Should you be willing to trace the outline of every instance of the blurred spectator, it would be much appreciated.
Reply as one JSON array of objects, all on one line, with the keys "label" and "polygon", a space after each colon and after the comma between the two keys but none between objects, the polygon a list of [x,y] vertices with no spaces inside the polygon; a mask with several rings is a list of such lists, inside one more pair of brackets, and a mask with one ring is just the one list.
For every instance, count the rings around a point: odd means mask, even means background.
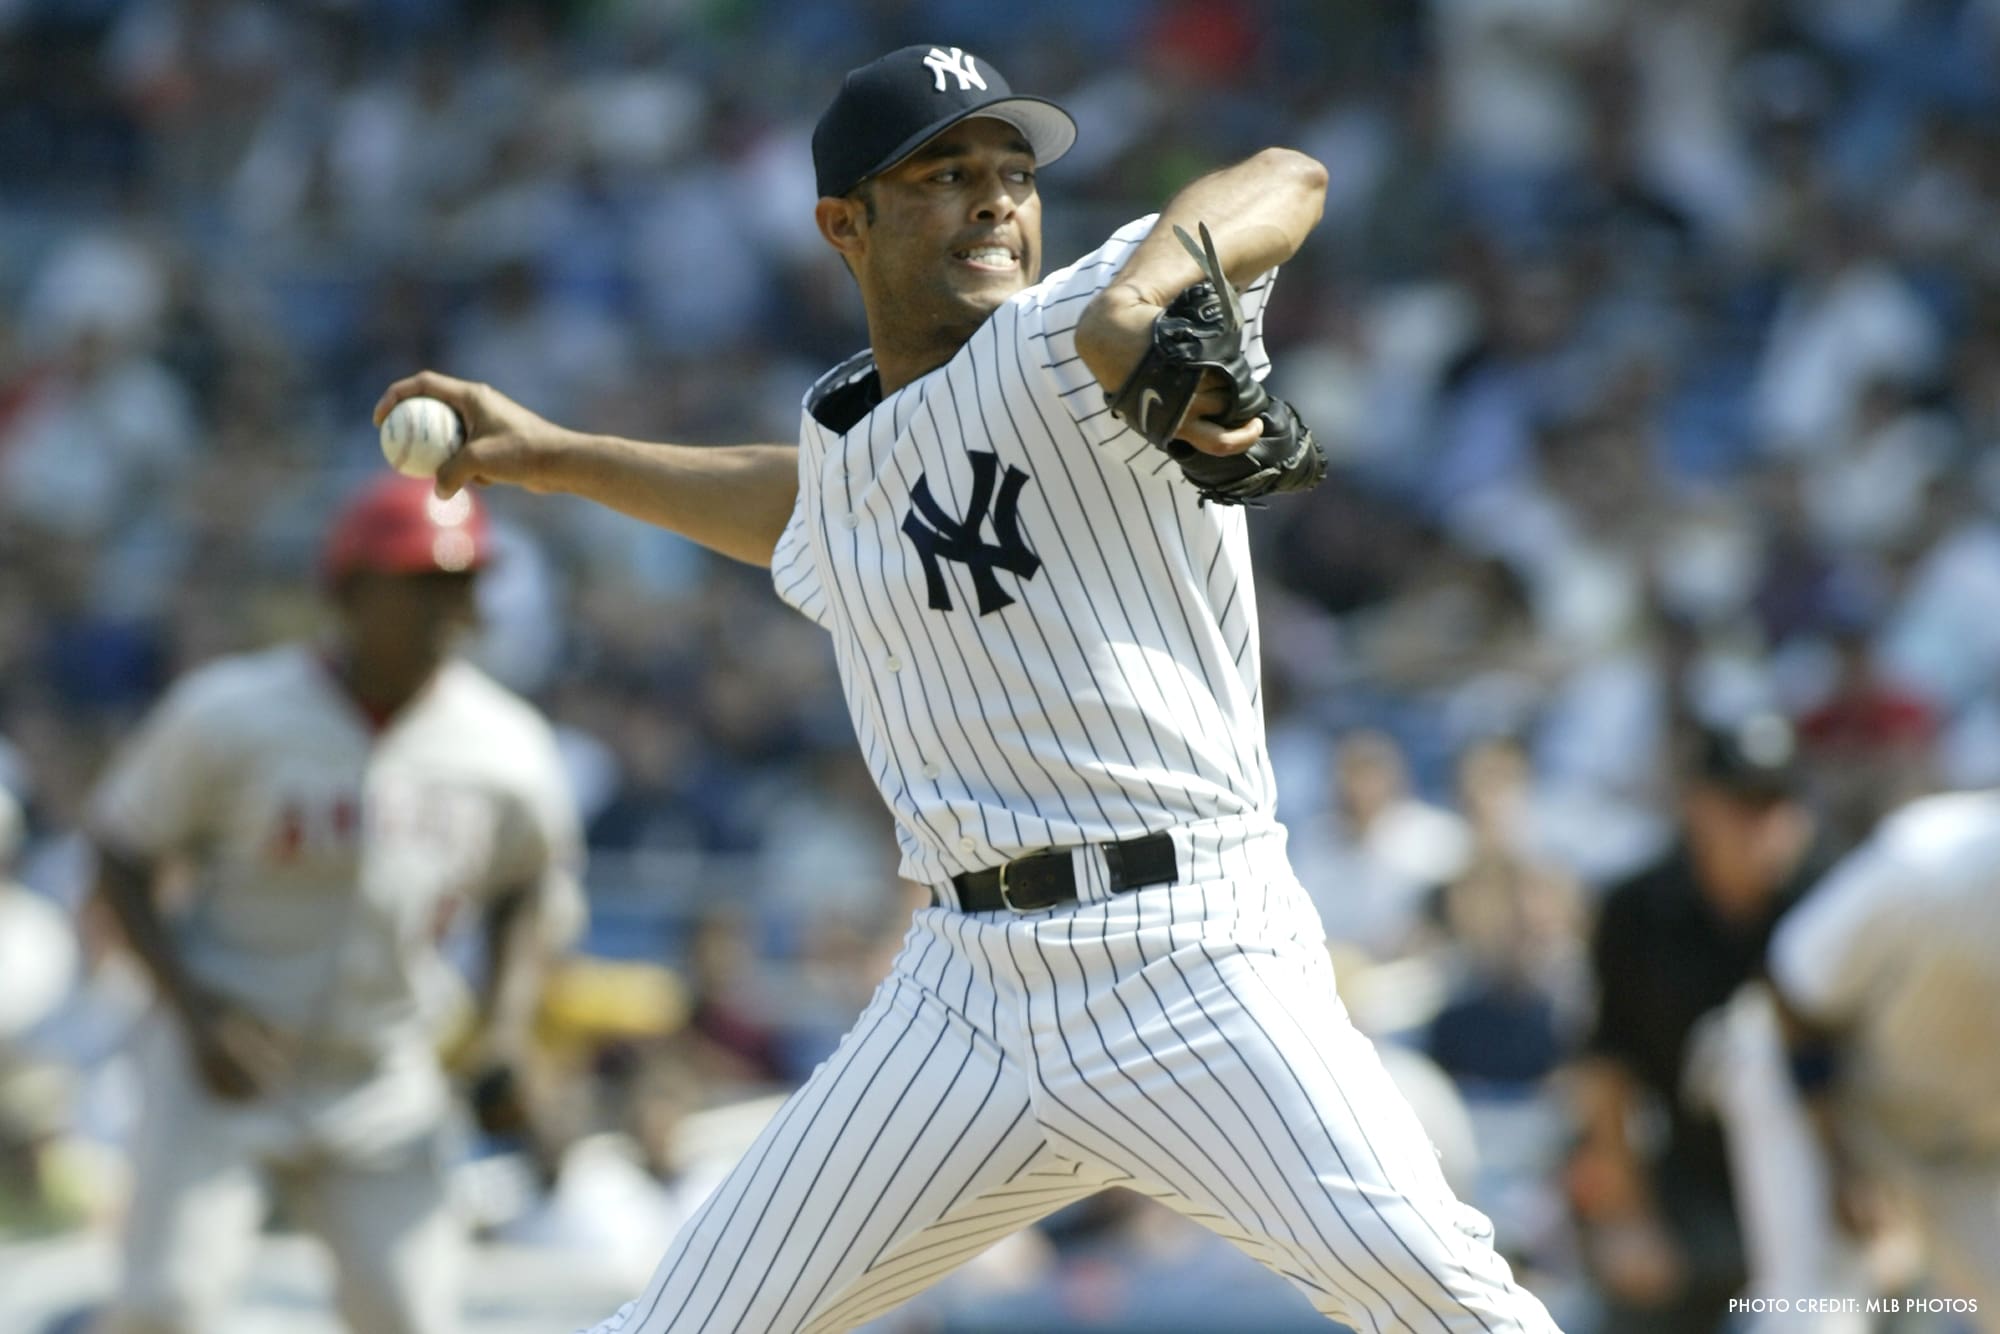
[{"label": "blurred spectator", "polygon": [[747,924],[740,913],[726,907],[709,910],[698,920],[688,947],[688,981],[691,1003],[687,1026],[694,1042],[692,1059],[705,1083],[752,1090],[778,1085],[787,1073],[780,1041],[768,1004],[769,993],[758,977],[757,957]]},{"label": "blurred spectator", "polygon": [[1429,896],[1463,871],[1471,851],[1466,824],[1453,813],[1420,799],[1412,790],[1407,761],[1391,736],[1366,730],[1342,737],[1335,751],[1332,809],[1327,818],[1304,822],[1291,852],[1295,871],[1315,901],[1330,938],[1362,947],[1381,958],[1398,954],[1410,944]]},{"label": "blurred spectator", "polygon": [[501,1239],[571,1252],[616,1275],[622,1287],[642,1286],[672,1235],[712,1190],[776,1102],[718,1103],[727,1086],[713,1078],[691,1032],[689,999],[678,977],[656,965],[576,957],[552,970],[537,1023],[541,1057],[533,1068],[546,1174],[525,1203],[490,1221],[491,1234]]},{"label": "blurred spectator", "polygon": [[1568,1188],[1583,1231],[1585,1254],[1606,1295],[1601,1329],[1713,1334],[1747,1274],[1722,1133],[1707,1106],[1692,1106],[1682,1087],[1705,1020],[1761,969],[1764,950],[1777,921],[1824,869],[1811,815],[1802,803],[1794,738],[1781,718],[1761,714],[1698,736],[1681,784],[1681,839],[1661,862],[1608,892],[1590,943],[1598,1012],[1575,1082],[1582,1137],[1568,1169]]},{"label": "blurred spectator", "polygon": [[506,259],[494,268],[476,302],[461,316],[445,347],[449,362],[469,377],[520,386],[522,402],[551,417],[571,417],[588,410],[593,400],[631,373],[629,343],[623,330],[604,315],[542,291],[535,271],[525,259]]},{"label": "blurred spectator", "polygon": [[0,439],[0,487],[10,523],[49,535],[96,543],[130,534],[132,521],[143,516],[158,519],[181,483],[196,444],[194,415],[186,387],[140,348],[101,330],[88,330],[61,344],[42,368]]},{"label": "blurred spectator", "polygon": [[1938,728],[1934,711],[1922,697],[1883,678],[1876,663],[1874,645],[1863,627],[1844,627],[1834,633],[1835,677],[1830,692],[1798,720],[1798,730],[1831,844],[1849,847],[1867,834],[1883,814],[1930,789],[1936,781],[1931,752]]},{"label": "blurred spectator", "polygon": [[1986,614],[2000,588],[2000,526],[1992,505],[1967,492],[1962,483],[1942,485],[1931,497],[1930,540],[1913,552],[1913,559],[1899,580],[1899,596],[1882,629],[1881,648],[1886,669],[1949,713],[1989,691],[2000,672],[2000,619]]},{"label": "blurred spectator", "polygon": [[1569,1048],[1581,989],[1576,943],[1577,892],[1573,882],[1553,868],[1504,856],[1481,857],[1443,890],[1441,915],[1455,974],[1453,993],[1430,1025],[1426,1049],[1444,1071],[1462,1082],[1527,1091],[1555,1071]]},{"label": "blurred spectator", "polygon": [[1516,742],[1492,737],[1468,747],[1460,756],[1457,790],[1471,836],[1468,856],[1457,873],[1442,884],[1430,907],[1449,992],[1425,1034],[1427,1052],[1454,1078],[1487,1094],[1528,1093],[1559,1066],[1572,1040],[1583,988],[1579,942],[1580,894],[1574,878],[1549,857],[1547,810],[1536,803],[1529,759]]},{"label": "blurred spectator", "polygon": [[1547,859],[1546,823],[1537,805],[1535,764],[1520,743],[1503,735],[1479,739],[1460,752],[1456,767],[1457,797],[1471,834],[1472,846],[1479,858],[1496,863],[1535,863]]},{"label": "blurred spectator", "polygon": [[[1543,716],[1541,762],[1516,738],[1495,735],[1472,742],[1458,754],[1457,787],[1460,805],[1472,829],[1477,856],[1535,868],[1537,874],[1598,886],[1629,872],[1656,854],[1663,839],[1661,822],[1644,799],[1651,794],[1639,778],[1628,775],[1630,764],[1610,757],[1592,762],[1617,774],[1619,782],[1591,781],[1550,760],[1557,723],[1576,731],[1594,723],[1606,744],[1624,732],[1613,724],[1617,710],[1657,708],[1650,695],[1657,684],[1649,679],[1618,679],[1625,664],[1614,662],[1601,674],[1606,678],[1571,691],[1581,717],[1562,718],[1563,699],[1554,700]],[[1599,699],[1576,698],[1595,693]]]},{"label": "blurred spectator", "polygon": [[1941,370],[1942,333],[1935,318],[1869,236],[1866,221],[1829,205],[1809,218],[1801,244],[1800,267],[1781,297],[1753,390],[1758,424],[1774,449],[1782,453],[1821,456],[1852,431],[1861,400],[1871,385],[1885,378],[1908,385]]},{"label": "blurred spectator", "polygon": [[626,1056],[599,1081],[608,1096],[607,1132],[583,1137],[566,1148],[549,1195],[523,1214],[493,1231],[501,1239],[573,1252],[613,1271],[634,1289],[643,1285],[670,1240],[725,1174],[728,1162],[686,1163],[677,1135],[705,1086],[699,1072],[668,1049],[640,1050]]},{"label": "blurred spectator", "polygon": [[1906,387],[1892,379],[1878,379],[1861,389],[1850,426],[1831,435],[1821,447],[1827,454],[1801,472],[1802,500],[1822,548],[1871,555],[1906,549],[1917,537],[1930,490],[1950,463],[1956,440],[1949,423],[1936,413],[1917,410]]}]

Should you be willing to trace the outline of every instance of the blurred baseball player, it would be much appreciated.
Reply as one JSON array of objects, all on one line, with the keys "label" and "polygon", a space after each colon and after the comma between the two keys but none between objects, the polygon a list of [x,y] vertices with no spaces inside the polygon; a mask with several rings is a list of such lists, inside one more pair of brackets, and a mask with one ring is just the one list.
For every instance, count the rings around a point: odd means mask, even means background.
[{"label": "blurred baseball player", "polygon": [[888,1310],[1009,1232],[1113,1183],[1146,1193],[1205,1223],[1359,1330],[1550,1330],[1555,1326],[1494,1252],[1485,1218],[1455,1200],[1413,1115],[1337,1001],[1320,923],[1287,864],[1262,726],[1259,651],[1242,500],[1315,484],[1324,460],[1290,408],[1262,391],[1261,318],[1273,268],[1295,252],[1321,213],[1325,171],[1301,153],[1272,149],[1192,183],[1165,208],[1043,280],[1037,168],[1068,150],[1076,128],[1052,102],[1014,94],[993,66],[961,48],[915,46],[851,71],[814,133],[819,229],[859,282],[872,346],[827,373],[806,396],[798,447],[685,448],[579,435],[547,423],[490,389],[427,372],[391,385],[377,412],[414,393],[446,398],[467,422],[468,443],[439,476],[444,494],[480,480],[581,494],[771,570],[778,594],[829,631],[863,754],[896,818],[905,875],[933,888],[885,982],[840,1048],[793,1098],[669,1250],[645,1293],[601,1331],[841,1330]]},{"label": "blurred baseball player", "polygon": [[1906,1207],[1921,1233],[1940,1286],[1955,1297],[1977,1301],[1977,1328],[2000,1332],[2000,790],[1923,798],[1888,818],[1870,841],[1849,856],[1780,927],[1771,944],[1770,967],[1794,1082],[1805,1101],[1831,1177],[1832,1202],[1851,1231],[1868,1230],[1872,1188]]},{"label": "blurred baseball player", "polygon": [[[139,1048],[145,1084],[121,1287],[105,1327],[117,1331],[212,1331],[250,1253],[270,1189],[284,1189],[336,1258],[338,1307],[350,1328],[372,1334],[430,1333],[455,1327],[457,1228],[445,1203],[441,1135],[449,1100],[426,1005],[444,927],[461,908],[485,914],[490,958],[481,995],[480,1067],[503,1070],[523,1040],[548,923],[576,905],[576,821],[549,726],[532,708],[450,653],[472,618],[474,573],[489,555],[488,523],[471,495],[440,501],[425,481],[391,476],[368,488],[335,519],[323,556],[339,630],[326,646],[293,645],[204,665],[176,684],[104,775],[90,808],[103,894],[157,986],[157,1013]],[[177,921],[155,907],[154,884],[176,864],[191,872],[192,902]]]}]

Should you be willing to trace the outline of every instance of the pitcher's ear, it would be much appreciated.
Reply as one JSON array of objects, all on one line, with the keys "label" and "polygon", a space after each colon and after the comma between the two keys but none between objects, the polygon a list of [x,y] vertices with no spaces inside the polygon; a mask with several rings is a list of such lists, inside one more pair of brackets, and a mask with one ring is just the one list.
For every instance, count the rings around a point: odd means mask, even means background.
[{"label": "pitcher's ear", "polygon": [[854,195],[843,197],[822,197],[816,205],[815,220],[822,235],[831,246],[851,261],[861,252],[865,245],[865,227],[868,211],[864,201]]}]

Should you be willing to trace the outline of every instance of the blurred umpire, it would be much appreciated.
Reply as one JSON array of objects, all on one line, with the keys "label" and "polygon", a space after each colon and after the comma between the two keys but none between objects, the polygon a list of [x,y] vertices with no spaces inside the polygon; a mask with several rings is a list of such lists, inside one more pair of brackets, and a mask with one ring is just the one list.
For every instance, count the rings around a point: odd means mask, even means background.
[{"label": "blurred umpire", "polygon": [[1679,781],[1680,819],[1677,840],[1657,862],[1608,892],[1590,942],[1599,1011],[1575,1080],[1580,1135],[1568,1181],[1592,1275],[1606,1297],[1604,1328],[1627,1334],[1711,1334],[1745,1281],[1745,1263],[1724,1135],[1708,1101],[1689,1095],[1688,1072],[1705,1022],[1760,971],[1774,927],[1828,864],[1811,813],[1802,800],[1794,737],[1782,718],[1761,715],[1694,736]]},{"label": "blurred umpire", "polygon": [[[469,493],[438,501],[429,482],[389,476],[365,489],[335,518],[322,561],[337,628],[325,644],[296,644],[210,663],[179,680],[116,757],[94,795],[89,818],[103,895],[156,986],[157,1006],[138,1042],[144,1089],[121,1285],[104,1329],[191,1334],[216,1330],[275,1189],[333,1251],[339,1309],[349,1328],[369,1334],[433,1334],[456,1325],[459,1230],[446,1204],[442,1143],[449,1098],[429,1004],[445,966],[438,946],[459,911],[482,914],[488,941],[473,1060],[492,1088],[520,1052],[536,990],[537,956],[577,918],[577,823],[550,728],[530,706],[451,653],[473,618],[474,579],[492,546],[486,517]],[[156,891],[174,886],[182,911],[166,912]]]}]

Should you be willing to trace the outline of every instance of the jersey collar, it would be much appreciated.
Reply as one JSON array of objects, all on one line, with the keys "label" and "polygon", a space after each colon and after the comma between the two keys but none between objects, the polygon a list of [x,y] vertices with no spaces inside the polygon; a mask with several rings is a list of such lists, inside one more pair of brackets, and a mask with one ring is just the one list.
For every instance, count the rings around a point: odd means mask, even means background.
[{"label": "jersey collar", "polygon": [[843,435],[859,423],[883,401],[881,382],[871,350],[864,349],[838,364],[819,379],[807,393],[806,409],[822,427]]}]

